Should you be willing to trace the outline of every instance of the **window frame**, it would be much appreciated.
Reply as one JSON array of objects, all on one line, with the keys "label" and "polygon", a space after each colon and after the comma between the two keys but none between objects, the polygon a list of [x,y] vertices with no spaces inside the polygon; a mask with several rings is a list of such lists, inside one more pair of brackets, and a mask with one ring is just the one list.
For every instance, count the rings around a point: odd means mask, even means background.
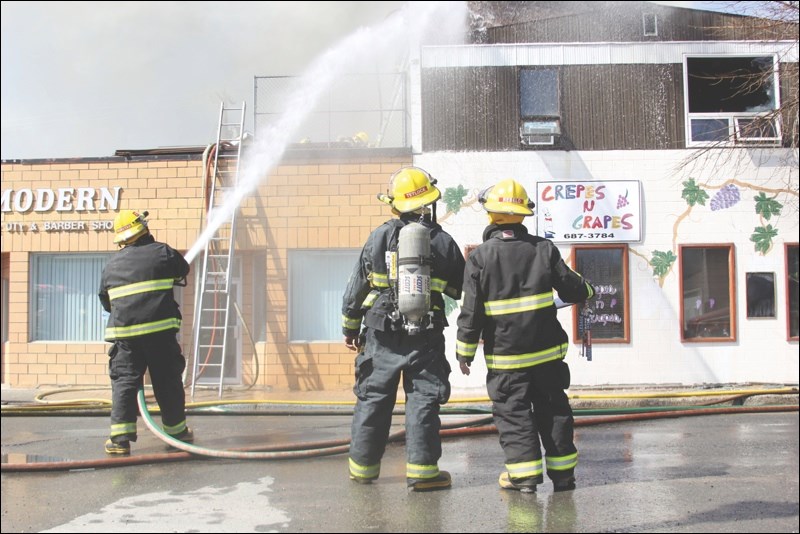
[{"label": "window frame", "polygon": [[[746,319],[750,320],[777,319],[777,309],[775,276],[774,272],[761,271],[745,272],[745,315]],[[770,295],[771,311],[769,314],[759,314],[758,309],[753,309],[755,304],[751,299],[752,293],[751,289],[757,289],[754,285],[758,279],[768,280],[771,287]]]},{"label": "window frame", "polygon": [[796,242],[789,243],[784,243],[785,295],[786,331],[787,341],[800,341],[800,335],[791,336],[791,322],[792,318],[791,311],[791,303],[790,299],[793,294],[796,298],[800,298],[797,293],[797,291],[792,291],[792,286],[790,274],[790,270],[789,255],[792,248],[796,249],[798,254],[800,254],[800,243]]},{"label": "window frame", "polygon": [[[642,13],[643,31],[643,36],[658,36],[658,17],[656,13],[646,13]],[[653,31],[651,32],[648,31],[648,18],[652,18]]]},{"label": "window frame", "polygon": [[[682,244],[678,246],[678,262],[679,302],[679,325],[681,342],[686,343],[731,342],[737,342],[737,323],[735,245],[731,243],[700,243],[698,244]],[[686,321],[684,278],[684,267],[685,251],[690,249],[727,249],[728,291],[728,303],[729,331],[728,336],[687,337],[685,325]]]},{"label": "window frame", "polygon": [[[104,334],[108,313],[103,310],[99,300],[98,293],[101,281],[100,276],[107,263],[113,256],[114,252],[89,252],[67,253],[36,252],[30,255],[29,270],[30,286],[28,292],[28,342],[45,343],[104,343]],[[81,294],[81,298],[95,298],[100,313],[100,328],[99,339],[65,339],[55,338],[45,339],[40,337],[38,311],[39,296],[36,288],[44,283],[39,278],[37,270],[41,259],[46,257],[55,258],[71,258],[84,260],[95,259],[101,259],[105,260],[98,276],[91,287],[82,288],[88,292]]]},{"label": "window frame", "polygon": [[[781,107],[780,92],[779,59],[777,54],[683,54],[683,78],[685,143],[687,148],[721,146],[780,146],[783,138],[779,111]],[[725,111],[715,112],[691,112],[689,92],[689,59],[716,58],[724,59],[747,58],[770,58],[772,62],[773,92],[773,108],[767,111],[753,112],[729,112]],[[698,141],[693,140],[692,124],[693,120],[718,120],[727,122],[727,132],[723,139]],[[776,137],[742,137],[737,119],[758,119],[758,117],[769,120],[776,133]]]},{"label": "window frame", "polygon": [[303,262],[302,254],[309,254],[329,256],[338,254],[343,255],[347,254],[352,255],[351,260],[346,269],[347,274],[341,282],[341,286],[337,288],[343,294],[346,289],[349,277],[360,256],[361,249],[353,248],[294,248],[287,251],[287,263],[288,267],[287,282],[287,328],[286,337],[289,344],[332,343],[341,341],[341,310],[342,300],[340,296],[335,311],[335,324],[340,334],[332,339],[302,339],[296,337],[295,320],[295,300],[297,291],[296,285],[296,262]]},{"label": "window frame", "polygon": [[[550,67],[540,67],[532,68],[528,67],[519,69],[518,76],[519,106],[519,127],[520,143],[525,146],[552,146],[557,144],[561,134],[561,117],[562,113],[561,90],[561,77],[559,69]],[[524,75],[532,72],[542,73],[549,72],[553,74],[555,84],[553,97],[556,109],[551,113],[523,113],[523,100],[528,91],[523,91]],[[537,111],[551,111],[549,110],[533,110]]]},{"label": "window frame", "polygon": [[[602,338],[592,335],[592,344],[630,344],[631,340],[630,331],[630,291],[629,268],[629,248],[627,243],[614,243],[598,245],[586,244],[576,244],[572,246],[572,254],[571,263],[573,270],[586,277],[577,267],[579,251],[616,249],[621,252],[622,284],[624,293],[623,304],[623,337]],[[580,310],[578,306],[573,306],[572,314],[573,320],[572,334],[574,343],[581,343],[581,338],[578,330],[579,322],[578,317]],[[588,278],[589,282],[598,287],[604,286],[600,281]],[[596,302],[600,296],[589,300],[590,304]]]}]

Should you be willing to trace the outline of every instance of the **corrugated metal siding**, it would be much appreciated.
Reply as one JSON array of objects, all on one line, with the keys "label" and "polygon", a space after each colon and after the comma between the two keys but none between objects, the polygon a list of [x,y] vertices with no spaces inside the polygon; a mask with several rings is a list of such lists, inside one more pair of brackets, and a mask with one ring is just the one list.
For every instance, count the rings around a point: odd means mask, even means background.
[{"label": "corrugated metal siding", "polygon": [[[553,149],[601,150],[626,149],[671,149],[684,147],[682,91],[682,69],[680,65],[606,65],[602,66],[569,66],[559,67],[562,132],[561,144]],[[525,149],[519,139],[519,108],[518,67],[485,67],[461,69],[422,69],[422,91],[423,151],[501,151]],[[538,150],[549,149],[539,145]]]},{"label": "corrugated metal siding", "polygon": [[[606,9],[536,20],[487,29],[483,43],[550,43],[622,41],[708,41],[770,39],[796,39],[796,26],[793,33],[790,24],[783,27],[771,24],[774,29],[765,35],[765,25],[761,19],[706,11],[667,8],[650,3],[626,2]],[[658,34],[654,36],[644,36],[643,17],[645,13],[657,15]]]},{"label": "corrugated metal siding", "polygon": [[422,118],[423,150],[447,150],[454,151],[469,150],[492,151],[517,149],[519,144],[516,124],[518,120],[517,79],[514,69],[493,68],[451,69],[425,69],[422,79]]}]

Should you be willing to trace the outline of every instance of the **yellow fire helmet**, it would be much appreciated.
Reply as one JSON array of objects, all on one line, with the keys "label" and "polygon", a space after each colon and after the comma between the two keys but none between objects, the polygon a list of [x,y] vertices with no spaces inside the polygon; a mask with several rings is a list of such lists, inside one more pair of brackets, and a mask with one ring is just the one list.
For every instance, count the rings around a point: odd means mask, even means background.
[{"label": "yellow fire helmet", "polygon": [[114,243],[120,245],[128,244],[134,241],[143,234],[147,232],[147,222],[145,218],[148,216],[148,212],[144,210],[141,214],[133,210],[122,210],[116,216],[114,220]]},{"label": "yellow fire helmet", "polygon": [[379,194],[378,199],[390,205],[399,213],[407,213],[412,212],[437,201],[441,196],[439,189],[435,187],[436,179],[432,178],[427,172],[417,167],[409,166],[401,169],[392,176],[390,182],[390,191],[385,195]]},{"label": "yellow fire helmet", "polygon": [[479,201],[487,212],[504,214],[530,216],[533,212],[534,202],[530,200],[524,187],[512,179],[508,179],[499,182],[495,185],[484,190],[479,195]]},{"label": "yellow fire helmet", "polygon": [[369,136],[365,131],[360,131],[353,136],[353,141],[355,145],[364,147],[368,146],[369,140]]}]

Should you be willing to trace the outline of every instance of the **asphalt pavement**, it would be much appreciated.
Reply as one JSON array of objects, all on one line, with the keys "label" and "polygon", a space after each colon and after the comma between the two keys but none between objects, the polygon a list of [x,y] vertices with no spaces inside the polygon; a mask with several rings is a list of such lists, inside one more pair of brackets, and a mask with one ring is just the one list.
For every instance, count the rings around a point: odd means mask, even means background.
[{"label": "asphalt pavement", "polygon": [[[487,414],[478,403],[443,415],[444,425],[456,427],[443,439],[443,454],[439,467],[452,473],[453,485],[449,490],[426,493],[408,492],[405,481],[405,448],[402,440],[388,444],[379,480],[373,485],[358,485],[348,480],[346,452],[320,452],[319,446],[347,442],[350,428],[349,406],[274,405],[262,412],[248,405],[224,406],[221,413],[189,414],[201,455],[166,451],[166,444],[140,420],[138,438],[129,465],[107,460],[101,449],[109,428],[107,414],[34,413],[2,414],[2,532],[798,532],[798,416],[796,396],[781,397],[783,406],[752,406],[739,402],[647,412],[633,406],[607,410],[576,409],[576,443],[580,455],[575,492],[554,493],[548,481],[533,495],[504,490],[496,484],[504,462],[497,434],[486,424]],[[276,458],[247,458],[251,452],[282,449]],[[393,431],[402,431],[403,414],[394,416]],[[242,457],[215,456],[213,451],[236,451]],[[25,466],[54,466],[44,471],[26,471]],[[13,404],[4,390],[4,409]]]}]

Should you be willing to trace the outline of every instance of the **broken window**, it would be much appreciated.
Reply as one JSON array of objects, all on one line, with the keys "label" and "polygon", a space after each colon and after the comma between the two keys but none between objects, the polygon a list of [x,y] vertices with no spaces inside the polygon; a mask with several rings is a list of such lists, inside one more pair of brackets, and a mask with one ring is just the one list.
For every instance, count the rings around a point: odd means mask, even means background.
[{"label": "broken window", "polygon": [[688,117],[687,124],[687,145],[705,145],[717,143],[777,144],[780,140],[780,127],[776,111],[778,107],[776,87],[778,87],[774,56],[748,56],[744,57],[687,57],[685,65],[685,73]]}]

